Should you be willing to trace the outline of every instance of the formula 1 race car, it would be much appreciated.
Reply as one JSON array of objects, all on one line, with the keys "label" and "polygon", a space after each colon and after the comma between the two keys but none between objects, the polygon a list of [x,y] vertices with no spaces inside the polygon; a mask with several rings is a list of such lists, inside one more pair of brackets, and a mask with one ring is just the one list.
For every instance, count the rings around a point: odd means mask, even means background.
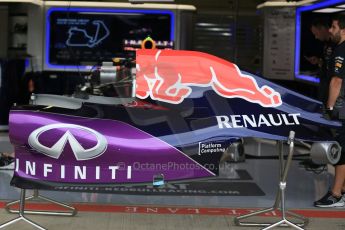
[{"label": "formula 1 race car", "polygon": [[241,141],[243,137],[253,137],[274,140],[286,140],[291,130],[295,132],[296,141],[309,143],[313,151],[325,156],[334,163],[340,156],[340,147],[331,134],[330,129],[342,127],[339,122],[329,120],[323,117],[321,111],[321,103],[270,82],[264,79],[240,70],[235,64],[208,54],[192,51],[143,49],[136,51],[136,59],[114,59],[115,66],[105,64],[91,76],[90,81],[77,89],[73,95],[32,95],[31,105],[13,107],[10,113],[9,126],[10,141],[15,145],[16,166],[12,184],[22,188],[57,188],[62,186],[93,185],[108,187],[124,184],[152,183],[157,185],[167,182],[199,179],[213,177],[218,174],[220,161],[233,147],[242,152]]}]

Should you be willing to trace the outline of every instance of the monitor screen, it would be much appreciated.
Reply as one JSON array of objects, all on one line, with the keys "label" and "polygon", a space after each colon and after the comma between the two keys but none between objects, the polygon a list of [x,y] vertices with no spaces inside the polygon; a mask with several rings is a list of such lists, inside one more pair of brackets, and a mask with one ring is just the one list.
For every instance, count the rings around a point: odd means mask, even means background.
[{"label": "monitor screen", "polygon": [[140,47],[140,43],[148,37],[152,38],[160,47],[167,48],[173,48],[174,36],[174,15],[172,11],[166,10],[123,9],[98,9],[76,8],[61,8],[53,7],[48,10],[46,16],[46,38],[45,65],[46,69],[89,69],[93,66],[101,64],[104,61],[110,61],[115,57],[122,57],[134,55],[133,50]]}]

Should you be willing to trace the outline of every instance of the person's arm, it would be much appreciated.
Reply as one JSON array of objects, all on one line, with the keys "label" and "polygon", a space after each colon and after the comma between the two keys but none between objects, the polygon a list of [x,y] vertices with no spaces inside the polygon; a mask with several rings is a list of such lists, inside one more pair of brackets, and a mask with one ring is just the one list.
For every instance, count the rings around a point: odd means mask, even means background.
[{"label": "person's arm", "polygon": [[342,84],[342,78],[340,78],[336,76],[332,77],[329,87],[329,92],[327,104],[327,108],[333,108],[335,104],[337,97],[339,96]]},{"label": "person's arm", "polygon": [[320,68],[322,65],[322,59],[319,57],[315,56],[311,56],[307,57],[309,56],[304,56],[304,57],[310,64],[314,65],[318,65]]}]

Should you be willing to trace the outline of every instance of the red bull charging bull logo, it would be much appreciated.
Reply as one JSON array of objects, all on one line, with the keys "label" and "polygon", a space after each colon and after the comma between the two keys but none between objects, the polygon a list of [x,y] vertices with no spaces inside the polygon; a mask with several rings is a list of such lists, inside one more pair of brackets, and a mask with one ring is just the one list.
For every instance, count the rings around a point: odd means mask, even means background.
[{"label": "red bull charging bull logo", "polygon": [[280,106],[282,102],[280,94],[267,85],[259,87],[255,79],[251,76],[242,74],[236,65],[227,61],[205,53],[192,51],[143,49],[137,51],[136,64],[137,77],[136,96],[142,100],[150,96],[154,100],[175,104],[181,103],[184,99],[190,95],[192,91],[191,86],[204,87],[212,87],[215,92],[222,97],[231,98],[241,98],[250,102],[259,104],[264,107],[275,107]]}]

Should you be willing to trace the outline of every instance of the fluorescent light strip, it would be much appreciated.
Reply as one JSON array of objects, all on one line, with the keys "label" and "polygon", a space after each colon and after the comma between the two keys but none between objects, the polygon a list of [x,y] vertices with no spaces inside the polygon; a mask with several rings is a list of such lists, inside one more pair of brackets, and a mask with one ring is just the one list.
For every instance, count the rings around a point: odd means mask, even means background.
[{"label": "fluorescent light strip", "polygon": [[258,9],[266,7],[294,7],[306,5],[309,5],[319,0],[304,0],[302,1],[296,1],[292,2],[282,1],[267,1],[263,3],[258,5],[257,8]]},{"label": "fluorescent light strip", "polygon": [[211,26],[216,26],[220,24],[210,23],[205,23],[199,22],[201,23],[196,23],[197,26],[202,26],[206,27]]},{"label": "fluorescent light strip", "polygon": [[43,3],[43,1],[39,0],[19,0],[21,1],[15,0],[0,0],[1,3],[27,3],[41,6]]},{"label": "fluorescent light strip", "polygon": [[300,60],[300,51],[301,31],[301,13],[307,11],[311,11],[328,7],[340,4],[344,4],[345,0],[324,0],[326,1],[318,2],[318,3],[306,6],[298,7],[296,9],[296,21],[295,42],[295,78],[303,79],[304,80],[318,83],[319,81],[320,80],[316,80],[314,76],[301,75],[299,74]]},{"label": "fluorescent light strip", "polygon": [[345,1],[343,0],[324,0],[326,1],[319,2],[311,5],[299,7],[296,10],[296,12],[310,11],[314,10],[328,7],[343,3],[345,3]]},{"label": "fluorescent light strip", "polygon": [[333,13],[337,12],[344,11],[345,9],[337,8],[323,8],[325,9],[320,9],[312,11],[312,12],[319,13]]},{"label": "fluorescent light strip", "polygon": [[[103,2],[97,1],[99,2],[91,1],[43,1],[44,6],[65,7],[67,6],[72,7],[86,7],[90,8],[94,7],[115,8],[124,8],[139,9],[137,8],[143,9],[147,9],[172,10],[190,10],[194,11],[197,9],[192,5],[168,4],[144,3],[146,4],[136,4],[121,2]],[[26,0],[29,1],[31,0]]]},{"label": "fluorescent light strip", "polygon": [[339,5],[335,7],[341,8],[345,8],[345,4],[341,5]]},{"label": "fluorescent light strip", "polygon": [[223,31],[227,32],[230,31],[230,28],[222,28],[216,27],[214,28],[205,28],[205,30],[218,32]]}]

